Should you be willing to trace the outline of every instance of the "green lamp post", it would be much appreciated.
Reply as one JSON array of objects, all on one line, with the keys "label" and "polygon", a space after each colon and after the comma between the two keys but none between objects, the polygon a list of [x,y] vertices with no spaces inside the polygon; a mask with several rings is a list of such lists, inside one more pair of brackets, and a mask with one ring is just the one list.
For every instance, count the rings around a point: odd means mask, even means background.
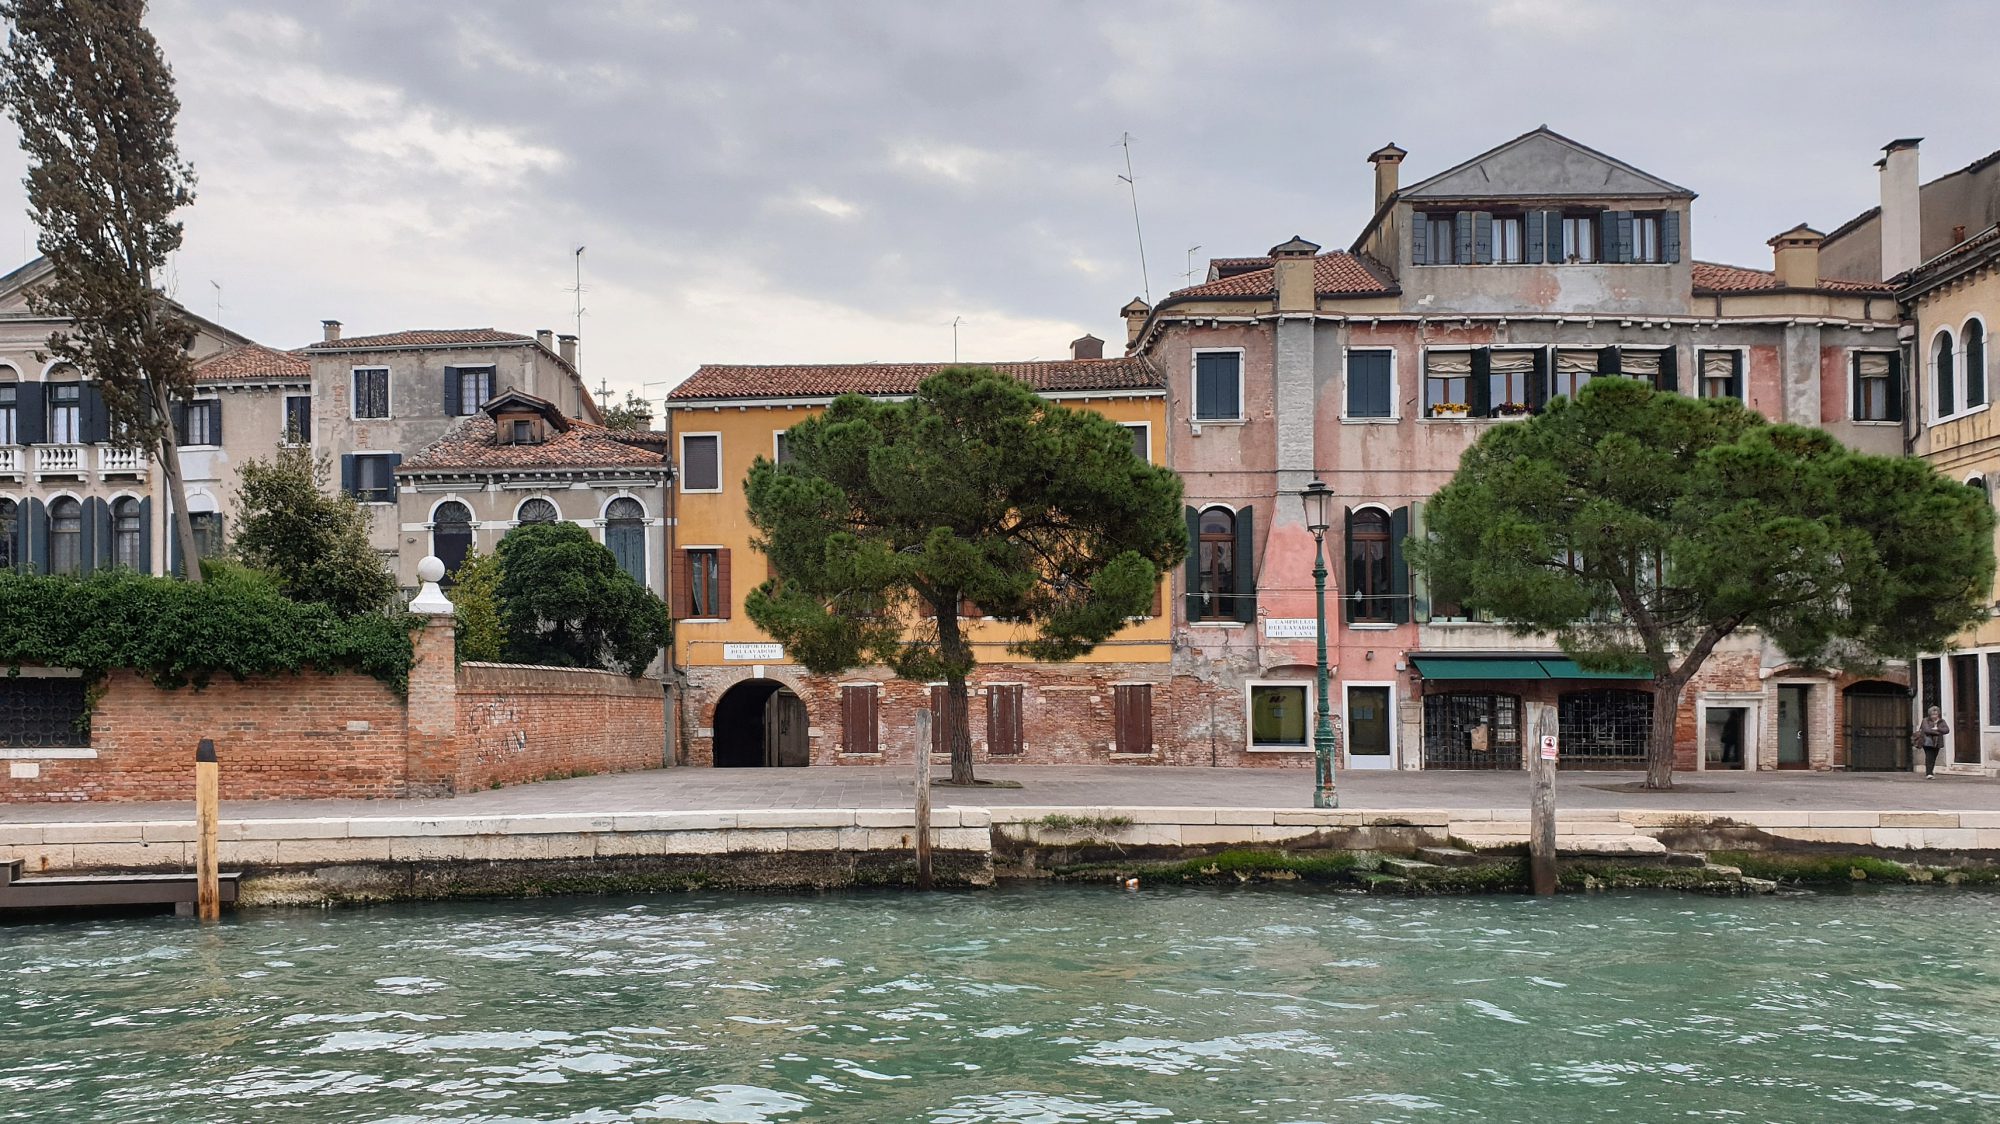
[{"label": "green lamp post", "polygon": [[1330,526],[1332,491],[1322,480],[1314,479],[1301,493],[1307,525],[1315,540],[1315,566],[1313,572],[1316,593],[1317,699],[1314,738],[1315,775],[1314,806],[1320,808],[1339,807],[1335,776],[1335,757],[1337,749],[1330,708],[1330,679],[1326,637],[1327,623],[1325,598],[1327,571],[1323,539]]}]

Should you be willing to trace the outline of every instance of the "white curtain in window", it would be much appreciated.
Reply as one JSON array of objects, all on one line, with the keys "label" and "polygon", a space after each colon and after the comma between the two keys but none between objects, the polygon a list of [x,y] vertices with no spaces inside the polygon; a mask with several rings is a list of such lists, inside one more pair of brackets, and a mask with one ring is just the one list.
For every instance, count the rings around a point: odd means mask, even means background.
[{"label": "white curtain in window", "polygon": [[1490,372],[1497,374],[1526,373],[1534,370],[1534,351],[1493,351],[1490,355]]},{"label": "white curtain in window", "polygon": [[1861,353],[1858,358],[1858,373],[1863,377],[1879,377],[1886,378],[1890,373],[1890,356],[1885,353]]},{"label": "white curtain in window", "polygon": [[1661,367],[1661,353],[1657,351],[1648,351],[1625,349],[1620,354],[1621,373],[1635,377],[1655,378],[1659,375]]},{"label": "white curtain in window", "polygon": [[1433,351],[1426,354],[1426,369],[1428,375],[1441,377],[1470,375],[1472,368],[1472,356],[1470,351]]},{"label": "white curtain in window", "polygon": [[1701,359],[1701,372],[1704,378],[1728,379],[1734,376],[1734,353],[1725,351],[1703,351]]},{"label": "white curtain in window", "polygon": [[1568,374],[1595,374],[1599,355],[1595,350],[1558,350],[1556,354],[1555,369],[1557,373]]}]

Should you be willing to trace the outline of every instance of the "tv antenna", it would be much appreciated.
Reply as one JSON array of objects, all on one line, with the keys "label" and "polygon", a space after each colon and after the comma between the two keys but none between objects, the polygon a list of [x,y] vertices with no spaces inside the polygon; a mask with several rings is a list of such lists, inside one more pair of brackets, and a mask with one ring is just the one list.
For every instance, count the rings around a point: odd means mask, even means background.
[{"label": "tv antenna", "polygon": [[581,323],[585,310],[582,300],[583,294],[588,291],[582,282],[582,269],[585,246],[580,244],[573,250],[574,266],[574,285],[565,289],[574,296],[574,334],[581,339]]},{"label": "tv antenna", "polygon": [[1147,304],[1151,304],[1149,279],[1145,255],[1139,208],[1136,193],[1136,180],[1133,172],[1130,151],[1131,135],[1127,132],[1121,134],[1121,139],[1116,146],[1123,148],[1126,172],[1118,178],[1127,184],[1130,195],[1142,274],[1142,288]]},{"label": "tv antenna", "polygon": [[1185,283],[1190,286],[1194,284],[1193,279],[1195,274],[1194,255],[1203,248],[1198,243],[1187,250],[1188,267],[1184,277]]},{"label": "tv antenna", "polygon": [[962,316],[955,316],[951,323],[952,333],[952,360],[955,365],[959,358],[958,329],[962,319]]},{"label": "tv antenna", "polygon": [[214,290],[216,311],[219,318],[223,310],[223,286],[218,282],[211,279],[209,283]]}]

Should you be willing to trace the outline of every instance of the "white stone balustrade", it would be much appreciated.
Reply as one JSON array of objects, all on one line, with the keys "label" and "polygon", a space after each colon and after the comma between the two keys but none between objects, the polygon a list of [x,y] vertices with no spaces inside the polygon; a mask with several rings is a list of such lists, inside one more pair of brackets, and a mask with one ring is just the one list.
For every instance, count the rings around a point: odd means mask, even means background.
[{"label": "white stone balustrade", "polygon": [[82,475],[86,469],[86,447],[75,445],[42,445],[35,447],[35,471],[41,475]]},{"label": "white stone balustrade", "polygon": [[19,475],[23,470],[23,449],[0,447],[0,475]]},{"label": "white stone balustrade", "polygon": [[104,474],[113,474],[144,475],[148,465],[148,458],[138,450],[118,448],[107,446],[99,449],[99,471]]}]

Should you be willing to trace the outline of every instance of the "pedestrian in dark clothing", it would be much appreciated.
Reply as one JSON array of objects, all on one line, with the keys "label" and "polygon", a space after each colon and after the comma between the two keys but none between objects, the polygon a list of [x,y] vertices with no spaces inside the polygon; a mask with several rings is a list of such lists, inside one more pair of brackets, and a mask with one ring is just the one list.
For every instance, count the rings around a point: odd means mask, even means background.
[{"label": "pedestrian in dark clothing", "polygon": [[1949,725],[1942,719],[1940,706],[1931,706],[1916,731],[1918,744],[1924,754],[1926,779],[1933,778],[1938,755],[1951,731]]}]

